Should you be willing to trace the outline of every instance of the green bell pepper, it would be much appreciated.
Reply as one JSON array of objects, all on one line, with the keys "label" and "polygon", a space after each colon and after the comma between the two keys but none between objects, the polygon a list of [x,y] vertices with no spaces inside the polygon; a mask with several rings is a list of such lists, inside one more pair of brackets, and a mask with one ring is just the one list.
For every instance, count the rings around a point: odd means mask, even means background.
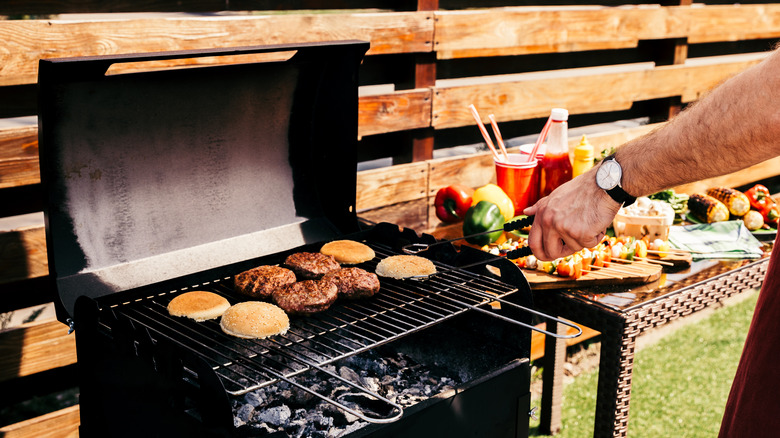
[{"label": "green bell pepper", "polygon": [[[487,201],[480,201],[468,209],[465,216],[463,224],[463,236],[471,236],[464,239],[469,243],[477,245],[485,245],[496,241],[502,234],[505,221],[504,217],[499,207],[494,203]],[[471,235],[485,232],[491,230],[498,230],[492,233],[472,236]]]}]

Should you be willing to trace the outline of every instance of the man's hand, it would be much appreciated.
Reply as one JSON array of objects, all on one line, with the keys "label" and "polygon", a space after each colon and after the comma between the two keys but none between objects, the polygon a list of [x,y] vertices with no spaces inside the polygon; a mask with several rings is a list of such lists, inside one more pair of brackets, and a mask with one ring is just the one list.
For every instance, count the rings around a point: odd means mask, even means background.
[{"label": "man's hand", "polygon": [[607,228],[621,206],[595,184],[595,168],[590,171],[560,186],[548,196],[539,200],[536,204],[524,210],[523,214],[535,216],[528,238],[528,243],[535,256],[541,260],[552,260],[572,254],[583,248],[591,248],[601,242]]}]

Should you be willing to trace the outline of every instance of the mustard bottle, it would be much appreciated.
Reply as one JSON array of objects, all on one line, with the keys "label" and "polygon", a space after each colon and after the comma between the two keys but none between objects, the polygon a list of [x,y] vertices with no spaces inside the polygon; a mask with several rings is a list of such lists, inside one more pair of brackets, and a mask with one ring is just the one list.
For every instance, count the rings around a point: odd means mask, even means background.
[{"label": "mustard bottle", "polygon": [[575,177],[586,172],[593,167],[594,161],[594,149],[587,139],[586,135],[583,135],[579,143],[574,150],[574,157],[572,167],[573,177]]}]

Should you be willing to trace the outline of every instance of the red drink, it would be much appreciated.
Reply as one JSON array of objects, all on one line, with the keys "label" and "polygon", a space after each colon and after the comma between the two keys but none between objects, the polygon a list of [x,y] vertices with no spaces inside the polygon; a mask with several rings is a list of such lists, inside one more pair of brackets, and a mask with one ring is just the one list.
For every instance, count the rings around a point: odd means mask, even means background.
[{"label": "red drink", "polygon": [[547,152],[541,163],[540,197],[547,196],[557,187],[572,179],[572,166],[569,157],[568,152],[557,153],[557,154]]},{"label": "red drink", "polygon": [[495,162],[496,169],[497,185],[502,188],[512,201],[515,209],[514,215],[520,215],[525,208],[534,204],[538,199],[538,171],[537,160],[527,161],[527,155],[515,154],[508,154],[509,162]]}]

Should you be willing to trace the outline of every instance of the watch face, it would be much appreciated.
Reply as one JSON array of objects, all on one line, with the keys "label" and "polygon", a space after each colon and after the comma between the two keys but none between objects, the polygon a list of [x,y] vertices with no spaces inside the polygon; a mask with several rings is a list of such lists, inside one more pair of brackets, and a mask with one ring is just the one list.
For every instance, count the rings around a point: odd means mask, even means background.
[{"label": "watch face", "polygon": [[621,180],[622,172],[620,165],[615,160],[607,160],[601,163],[596,175],[597,185],[604,190],[608,190],[617,186]]}]

